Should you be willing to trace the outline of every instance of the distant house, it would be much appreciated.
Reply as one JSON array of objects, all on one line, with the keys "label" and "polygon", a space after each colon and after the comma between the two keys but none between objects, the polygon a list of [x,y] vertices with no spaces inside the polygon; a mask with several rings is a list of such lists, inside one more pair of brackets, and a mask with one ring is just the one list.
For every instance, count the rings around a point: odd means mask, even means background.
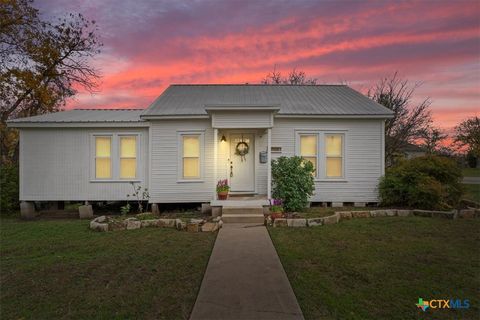
[{"label": "distant house", "polygon": [[228,179],[233,195],[253,196],[257,199],[271,198],[272,180],[270,170],[271,160],[283,156],[303,156],[315,165],[315,194],[311,197],[312,202],[378,202],[377,182],[384,172],[384,120],[393,116],[391,111],[347,86],[337,85],[171,85],[145,110],[100,110],[80,109],[12,120],[7,124],[20,130],[20,200],[25,201],[104,201],[127,200],[127,194],[131,192],[130,180],[150,189],[150,203],[216,202],[216,180]]},{"label": "distant house", "polygon": [[401,148],[400,147],[400,152],[406,159],[410,159],[423,156],[427,153],[425,149],[421,146],[409,143],[405,146]]}]

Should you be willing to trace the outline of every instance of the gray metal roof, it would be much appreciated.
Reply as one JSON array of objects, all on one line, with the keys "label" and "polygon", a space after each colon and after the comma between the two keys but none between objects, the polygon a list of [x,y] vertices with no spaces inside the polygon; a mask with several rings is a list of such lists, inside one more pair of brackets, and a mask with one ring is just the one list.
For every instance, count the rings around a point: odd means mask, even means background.
[{"label": "gray metal roof", "polygon": [[140,118],[141,113],[145,110],[141,109],[73,109],[75,110],[64,111],[29,117],[9,120],[8,123],[80,123],[105,122],[140,122],[145,121]]},{"label": "gray metal roof", "polygon": [[171,85],[142,113],[142,117],[155,116],[207,115],[205,107],[211,105],[236,106],[279,106],[278,114],[289,115],[363,115],[388,116],[393,115],[392,111],[345,85],[254,85],[250,84],[238,85],[221,85],[208,84],[204,85]]}]

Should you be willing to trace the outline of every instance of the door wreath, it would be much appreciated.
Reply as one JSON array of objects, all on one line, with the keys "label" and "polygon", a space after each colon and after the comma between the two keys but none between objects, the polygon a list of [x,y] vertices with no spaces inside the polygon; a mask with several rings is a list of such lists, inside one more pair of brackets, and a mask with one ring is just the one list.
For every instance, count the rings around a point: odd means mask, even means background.
[{"label": "door wreath", "polygon": [[244,159],[246,162],[246,158],[245,155],[248,154],[249,150],[249,146],[246,142],[242,141],[240,142],[238,142],[235,149],[235,154],[240,156],[243,163]]}]

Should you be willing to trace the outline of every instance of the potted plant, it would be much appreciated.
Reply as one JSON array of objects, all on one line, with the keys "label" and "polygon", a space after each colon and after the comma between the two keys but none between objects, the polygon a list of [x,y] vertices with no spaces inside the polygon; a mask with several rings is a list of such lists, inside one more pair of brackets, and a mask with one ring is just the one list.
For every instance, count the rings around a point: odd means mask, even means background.
[{"label": "potted plant", "polygon": [[216,192],[217,190],[217,195],[219,200],[226,200],[228,196],[228,191],[229,193],[230,188],[228,184],[228,180],[226,179],[222,179],[224,180],[219,180],[217,183]]},{"label": "potted plant", "polygon": [[272,220],[283,217],[283,203],[282,199],[270,199],[270,210],[271,214],[270,215]]}]

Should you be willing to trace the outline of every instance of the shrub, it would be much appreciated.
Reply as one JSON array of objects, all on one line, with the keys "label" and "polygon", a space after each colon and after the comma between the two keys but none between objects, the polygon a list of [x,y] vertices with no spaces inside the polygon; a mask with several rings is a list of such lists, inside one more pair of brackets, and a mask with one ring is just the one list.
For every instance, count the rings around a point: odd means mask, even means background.
[{"label": "shrub", "polygon": [[429,155],[399,162],[397,165],[387,170],[386,174],[381,180],[379,186],[379,191],[382,204],[386,206],[405,206],[423,209],[449,209],[455,206],[459,203],[462,193],[461,179],[462,175],[461,170],[453,160],[444,157]]},{"label": "shrub", "polygon": [[308,198],[313,194],[314,188],[314,179],[312,174],[314,171],[313,165],[309,161],[305,161],[303,158],[295,156],[296,157],[282,157],[272,161],[272,171],[273,189],[272,196],[276,199],[282,199],[284,208],[286,212],[299,211],[308,206]]},{"label": "shrub", "polygon": [[0,212],[5,214],[19,209],[19,174],[17,165],[7,164],[3,165],[2,163],[0,170]]}]

